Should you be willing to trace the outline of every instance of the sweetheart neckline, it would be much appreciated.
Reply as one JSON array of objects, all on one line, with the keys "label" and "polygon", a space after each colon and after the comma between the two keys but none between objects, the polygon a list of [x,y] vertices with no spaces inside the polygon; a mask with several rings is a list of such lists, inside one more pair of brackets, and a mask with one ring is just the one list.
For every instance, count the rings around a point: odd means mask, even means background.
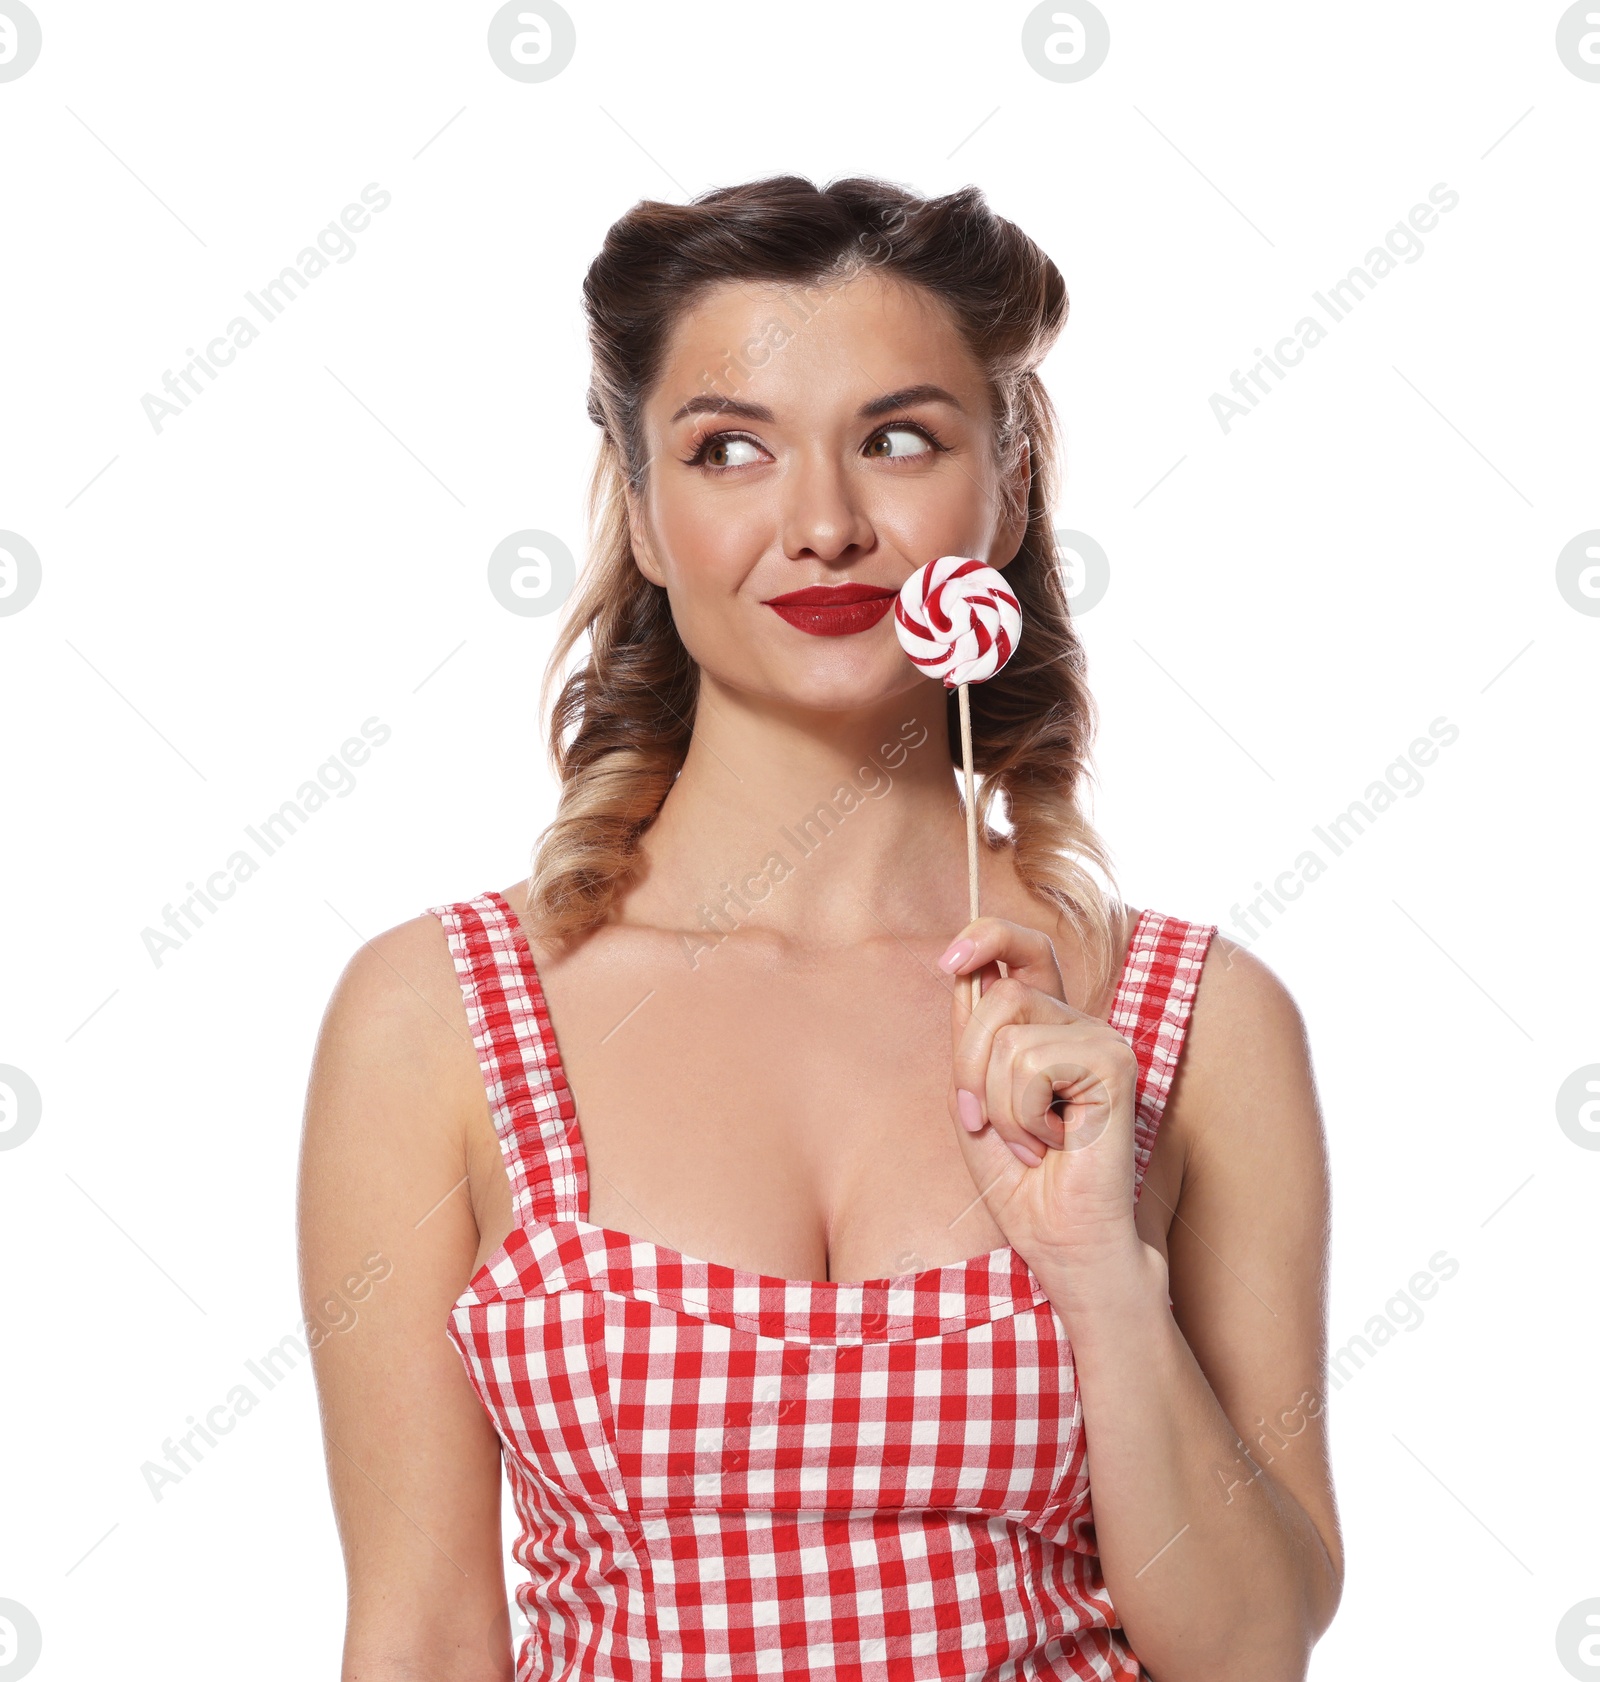
[{"label": "sweetheart neckline", "polygon": [[729,1275],[731,1289],[841,1291],[877,1292],[928,1289],[924,1282],[931,1276],[979,1269],[992,1271],[1002,1258],[1010,1257],[1013,1274],[1019,1263],[1032,1285],[1030,1295],[1035,1296],[1044,1288],[1019,1252],[1009,1242],[976,1256],[903,1274],[860,1280],[821,1280],[771,1275],[695,1256],[618,1229],[581,1219],[535,1223],[534,1227],[515,1224],[497,1249],[476,1270],[456,1305],[475,1292],[485,1275],[492,1277],[494,1268],[510,1260],[514,1241],[520,1237],[531,1245],[535,1228],[565,1225],[595,1233],[608,1242],[649,1250],[687,1273]]},{"label": "sweetheart neckline", "polygon": [[[737,1285],[810,1289],[826,1291],[911,1288],[914,1281],[979,1265],[991,1268],[1006,1255],[1021,1263],[1036,1293],[1042,1289],[1032,1269],[1009,1242],[978,1255],[906,1274],[859,1280],[822,1280],[771,1275],[696,1256],[619,1229],[596,1225],[586,1218],[586,1213],[568,1224],[585,1227],[634,1246],[642,1246],[688,1270],[722,1270],[734,1277]],[[588,1166],[576,1096],[568,1081],[548,1003],[521,918],[499,890],[491,889],[484,893],[504,920],[529,989],[545,1065],[572,1112],[568,1127],[568,1144],[583,1181],[583,1202],[588,1202]],[[1142,908],[1130,934],[1107,1020],[1115,1019],[1142,928],[1154,913],[1147,907]],[[480,1279],[497,1264],[509,1260],[509,1247],[518,1235],[531,1239],[531,1229],[518,1221],[499,1246],[473,1274],[462,1297],[473,1293]]]}]

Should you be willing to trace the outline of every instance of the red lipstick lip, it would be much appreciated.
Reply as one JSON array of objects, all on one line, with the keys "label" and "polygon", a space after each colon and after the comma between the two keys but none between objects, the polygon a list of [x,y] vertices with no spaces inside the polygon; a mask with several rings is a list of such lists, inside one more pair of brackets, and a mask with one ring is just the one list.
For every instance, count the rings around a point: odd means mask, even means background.
[{"label": "red lipstick lip", "polygon": [[853,582],[829,586],[815,585],[765,599],[765,604],[771,606],[840,607],[865,602],[891,599],[898,595],[898,590]]},{"label": "red lipstick lip", "polygon": [[887,616],[893,607],[898,592],[872,594],[867,599],[850,602],[836,601],[825,606],[780,598],[768,604],[776,614],[796,629],[814,636],[843,637],[870,630]]}]

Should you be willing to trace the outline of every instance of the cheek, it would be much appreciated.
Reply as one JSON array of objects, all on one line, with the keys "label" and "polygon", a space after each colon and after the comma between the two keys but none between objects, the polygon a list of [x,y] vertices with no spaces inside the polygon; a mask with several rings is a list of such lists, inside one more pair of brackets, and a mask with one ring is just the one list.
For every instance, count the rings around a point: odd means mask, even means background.
[{"label": "cheek", "polygon": [[999,511],[998,506],[985,501],[983,484],[976,484],[964,474],[949,474],[900,490],[900,494],[884,494],[869,512],[879,543],[899,553],[917,567],[944,554],[978,554],[990,539]]},{"label": "cheek", "polygon": [[777,540],[777,530],[771,510],[744,498],[703,494],[691,484],[666,487],[652,501],[651,520],[656,549],[676,613],[695,616],[722,609]]},{"label": "cheek", "polygon": [[662,528],[670,552],[679,566],[701,570],[731,565],[740,557],[758,558],[773,536],[773,522],[767,511],[750,506],[749,500],[686,495],[675,498],[663,512]]}]

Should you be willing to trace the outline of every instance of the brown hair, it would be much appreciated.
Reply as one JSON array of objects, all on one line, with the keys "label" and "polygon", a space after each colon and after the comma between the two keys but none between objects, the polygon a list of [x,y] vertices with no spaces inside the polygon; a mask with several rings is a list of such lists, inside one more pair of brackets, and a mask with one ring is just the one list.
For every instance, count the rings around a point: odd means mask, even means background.
[{"label": "brown hair", "polygon": [[[1051,518],[1057,475],[1056,415],[1035,370],[1065,323],[1069,303],[1062,276],[1048,256],[972,187],[928,200],[876,178],[853,177],[819,188],[802,177],[783,175],[707,192],[687,204],[642,200],[611,227],[583,285],[593,363],[587,413],[602,430],[588,494],[589,558],[566,614],[541,689],[541,710],[566,655],[587,631],[589,657],[565,679],[550,718],[548,747],[562,786],[557,812],[537,845],[527,911],[540,935],[565,943],[601,923],[634,869],[636,850],[685,760],[695,717],[699,670],[678,636],[664,589],[645,578],[634,562],[624,490],[643,487],[649,463],[642,415],[674,324],[708,287],[735,280],[825,287],[870,267],[922,288],[943,302],[988,378],[996,420],[995,447],[1005,497],[1024,439],[1031,454],[1024,542],[1003,571],[1021,606],[1025,630],[1017,651],[994,679],[969,688],[979,834],[990,849],[1010,843],[1021,879],[1069,917],[1085,947],[1092,1001],[1104,990],[1119,956],[1115,901],[1083,866],[1087,859],[1113,882],[1108,851],[1079,804],[1098,716],[1085,680],[1085,653],[1071,621]],[[957,696],[951,690],[946,714],[957,783],[961,785]],[[1009,837],[990,823],[1002,794]]]}]

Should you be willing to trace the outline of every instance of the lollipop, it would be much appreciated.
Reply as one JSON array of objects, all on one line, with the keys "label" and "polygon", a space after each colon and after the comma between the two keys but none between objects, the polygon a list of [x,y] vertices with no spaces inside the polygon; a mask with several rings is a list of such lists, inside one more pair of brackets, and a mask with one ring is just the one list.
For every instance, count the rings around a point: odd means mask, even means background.
[{"label": "lollipop", "polygon": [[1021,629],[1020,605],[1000,572],[973,558],[951,555],[927,563],[902,584],[895,608],[896,633],[907,655],[928,676],[941,679],[949,688],[990,679],[1004,666],[1017,645]]},{"label": "lollipop", "polygon": [[[909,658],[923,673],[957,690],[963,761],[969,871],[970,917],[979,916],[978,863],[968,684],[990,679],[1006,664],[1021,638],[1021,605],[1000,572],[971,557],[947,555],[924,565],[902,584],[894,609],[896,635]],[[980,992],[977,973],[969,976],[969,1006],[975,1006]]]}]

